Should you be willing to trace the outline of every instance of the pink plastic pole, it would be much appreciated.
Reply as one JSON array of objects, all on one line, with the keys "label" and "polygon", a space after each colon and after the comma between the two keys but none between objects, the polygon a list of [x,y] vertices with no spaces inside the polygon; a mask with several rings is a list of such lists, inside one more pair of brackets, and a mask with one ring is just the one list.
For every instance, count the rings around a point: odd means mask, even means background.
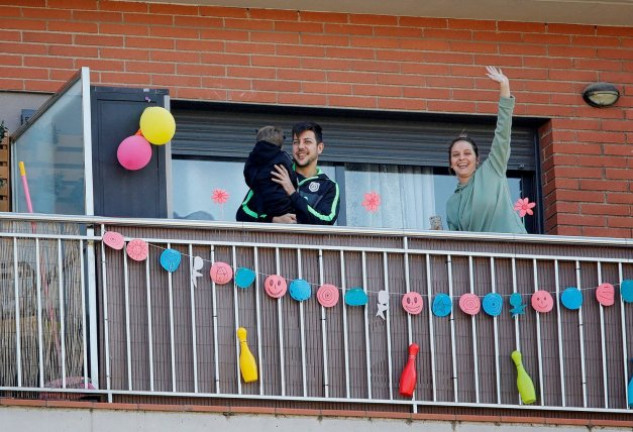
[{"label": "pink plastic pole", "polygon": [[27,179],[26,174],[24,163],[25,162],[21,161],[19,163],[19,168],[22,182],[26,200],[27,206],[29,213],[33,213],[33,208]]}]

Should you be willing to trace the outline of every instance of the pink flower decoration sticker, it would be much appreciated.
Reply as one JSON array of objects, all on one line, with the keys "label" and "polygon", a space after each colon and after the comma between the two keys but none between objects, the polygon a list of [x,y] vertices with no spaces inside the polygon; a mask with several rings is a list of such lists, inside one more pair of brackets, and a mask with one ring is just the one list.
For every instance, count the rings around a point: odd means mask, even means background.
[{"label": "pink flower decoration sticker", "polygon": [[103,242],[108,246],[113,249],[118,250],[122,250],[125,244],[123,235],[117,232],[113,231],[108,231],[103,234]]},{"label": "pink flower decoration sticker", "polygon": [[140,239],[134,239],[129,241],[126,247],[126,253],[132,260],[137,261],[143,261],[147,258],[148,254],[148,244],[144,240]]},{"label": "pink flower decoration sticker", "polygon": [[461,296],[459,300],[459,306],[462,311],[467,314],[472,316],[478,314],[481,308],[481,302],[479,297],[474,294],[470,293],[466,293]]},{"label": "pink flower decoration sticker", "polygon": [[595,293],[597,301],[603,306],[610,306],[614,305],[615,301],[615,290],[613,285],[609,283],[601,283],[597,288]]},{"label": "pink flower decoration sticker", "polygon": [[523,218],[526,214],[529,215],[533,215],[533,211],[532,210],[536,205],[535,203],[531,202],[530,203],[528,198],[520,198],[515,202],[514,206],[514,210],[519,212],[519,216]]},{"label": "pink flower decoration sticker", "polygon": [[552,310],[554,302],[552,297],[550,293],[544,290],[538,290],[532,295],[531,302],[532,306],[537,312],[544,313],[550,312]]},{"label": "pink flower decoration sticker", "polygon": [[228,283],[232,279],[233,275],[233,270],[230,265],[224,262],[216,262],[211,266],[210,273],[210,277],[212,281],[219,285],[223,285]]},{"label": "pink flower decoration sticker", "polygon": [[229,196],[228,192],[223,189],[217,188],[213,190],[212,195],[212,200],[217,204],[221,205],[225,204],[228,200]]},{"label": "pink flower decoration sticker", "polygon": [[322,306],[327,308],[335,306],[338,303],[340,295],[339,291],[334,285],[328,284],[324,284],[318,289],[317,294],[317,300]]},{"label": "pink flower decoration sticker", "polygon": [[365,193],[364,198],[362,205],[369,213],[376,213],[381,205],[381,196],[377,193],[372,191],[372,192]]}]

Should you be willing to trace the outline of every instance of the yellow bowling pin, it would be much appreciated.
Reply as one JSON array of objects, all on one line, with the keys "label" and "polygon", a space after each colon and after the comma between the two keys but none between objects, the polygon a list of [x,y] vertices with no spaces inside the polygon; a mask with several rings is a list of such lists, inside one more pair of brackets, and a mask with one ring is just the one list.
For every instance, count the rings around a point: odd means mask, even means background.
[{"label": "yellow bowling pin", "polygon": [[534,385],[532,380],[524,368],[522,361],[522,356],[520,352],[516,350],[512,352],[511,357],[516,366],[517,370],[517,384],[518,390],[520,394],[522,402],[525,404],[531,404],[536,401],[536,397]]},{"label": "yellow bowling pin", "polygon": [[237,331],[237,336],[240,342],[240,348],[239,365],[243,380],[247,383],[257,381],[258,377],[257,366],[256,361],[247,344],[247,330],[240,326]]}]

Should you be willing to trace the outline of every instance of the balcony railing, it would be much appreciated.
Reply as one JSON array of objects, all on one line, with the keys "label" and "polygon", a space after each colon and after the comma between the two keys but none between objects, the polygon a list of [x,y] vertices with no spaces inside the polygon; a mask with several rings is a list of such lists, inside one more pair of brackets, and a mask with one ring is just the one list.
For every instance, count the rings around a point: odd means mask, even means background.
[{"label": "balcony railing", "polygon": [[[632,241],[615,239],[394,231],[203,222],[2,215],[0,239],[0,392],[43,397],[103,397],[110,401],[123,397],[169,397],[242,399],[264,404],[274,401],[376,404],[417,410],[424,406],[630,413],[628,360],[631,355],[632,287],[626,279],[633,279]],[[297,302],[287,293],[278,299],[268,295],[263,284],[269,275],[282,276],[288,284],[301,278],[308,287],[309,299]],[[211,265],[221,262],[254,272],[255,281],[245,289],[234,282],[218,285],[208,276]],[[239,368],[240,344],[235,332],[240,326],[248,330],[248,345],[258,364],[258,381],[245,384]],[[515,350],[521,351],[524,365],[536,387],[537,402],[523,406],[516,385],[517,370],[509,355]],[[417,381],[412,399],[399,395],[399,380],[412,342],[421,346],[416,361]],[[141,238],[149,249],[147,260],[135,261],[126,252],[104,245],[104,233],[121,233],[126,243]],[[334,284],[341,297],[334,307],[322,307],[315,294],[323,284]],[[408,314],[402,307],[402,298],[411,291],[421,294],[424,305],[419,315]],[[537,312],[530,303],[536,291],[551,293],[554,308],[549,312]],[[485,306],[472,316],[458,306],[461,296],[470,292]],[[365,306],[347,306],[343,296],[356,288],[369,296]],[[182,260],[177,268],[161,265],[160,256],[168,249],[178,252]],[[596,298],[596,288],[604,282],[615,286],[615,295]],[[452,301],[450,312],[431,307],[441,293]]]}]

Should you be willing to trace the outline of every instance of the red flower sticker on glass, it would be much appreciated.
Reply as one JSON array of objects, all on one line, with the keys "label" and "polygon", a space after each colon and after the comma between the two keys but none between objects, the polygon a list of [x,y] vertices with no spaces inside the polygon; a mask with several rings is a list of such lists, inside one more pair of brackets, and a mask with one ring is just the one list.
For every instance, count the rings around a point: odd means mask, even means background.
[{"label": "red flower sticker on glass", "polygon": [[530,215],[534,215],[532,210],[536,205],[535,203],[531,202],[530,203],[528,198],[520,198],[515,202],[514,206],[514,210],[519,212],[519,216],[523,218],[526,214]]},{"label": "red flower sticker on glass", "polygon": [[377,193],[372,191],[372,192],[365,193],[364,198],[362,205],[369,213],[376,213],[378,210],[381,203],[381,196]]},{"label": "red flower sticker on glass", "polygon": [[229,196],[228,192],[223,189],[217,188],[213,190],[212,195],[212,199],[216,204],[220,204],[220,205],[224,204],[228,201],[229,197]]}]

